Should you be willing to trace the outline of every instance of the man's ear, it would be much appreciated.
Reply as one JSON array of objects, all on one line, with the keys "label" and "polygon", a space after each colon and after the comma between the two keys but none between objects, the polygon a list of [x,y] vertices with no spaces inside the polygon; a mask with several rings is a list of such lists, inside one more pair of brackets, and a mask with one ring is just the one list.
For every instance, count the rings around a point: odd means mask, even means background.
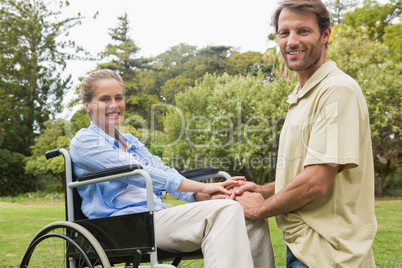
[{"label": "man's ear", "polygon": [[327,27],[324,31],[322,36],[322,40],[324,44],[328,42],[330,38],[332,30],[331,27]]}]

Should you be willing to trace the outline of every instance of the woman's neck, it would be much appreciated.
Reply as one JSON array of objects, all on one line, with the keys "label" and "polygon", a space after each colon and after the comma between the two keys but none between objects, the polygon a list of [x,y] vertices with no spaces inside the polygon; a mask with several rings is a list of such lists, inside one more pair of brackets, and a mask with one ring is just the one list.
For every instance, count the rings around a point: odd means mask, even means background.
[{"label": "woman's neck", "polygon": [[121,134],[116,130],[115,133],[114,139],[115,137],[115,139],[119,144],[121,148],[125,153],[126,151],[126,146],[124,142],[124,140]]},{"label": "woman's neck", "polygon": [[113,138],[116,138],[117,132],[115,127],[111,127],[109,128],[103,129],[106,134]]}]

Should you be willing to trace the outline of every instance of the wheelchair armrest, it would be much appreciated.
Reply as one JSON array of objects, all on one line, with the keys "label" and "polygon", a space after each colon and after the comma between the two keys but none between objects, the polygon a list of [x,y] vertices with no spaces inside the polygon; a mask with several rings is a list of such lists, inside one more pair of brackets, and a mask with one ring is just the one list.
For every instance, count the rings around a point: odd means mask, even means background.
[{"label": "wheelchair armrest", "polygon": [[231,178],[229,174],[225,172],[219,171],[219,169],[215,167],[205,167],[201,168],[189,170],[188,170],[180,172],[181,175],[188,179],[196,181],[199,181],[211,178],[222,177],[226,179],[227,179]]},{"label": "wheelchair armrest", "polygon": [[214,174],[217,174],[219,171],[219,169],[215,167],[202,167],[204,168],[200,168],[189,170],[187,170],[180,172],[180,174],[188,179],[195,180],[197,180],[197,177],[202,176]]},{"label": "wheelchair armrest", "polygon": [[76,188],[81,186],[99,183],[109,181],[120,179],[126,177],[134,176],[138,175],[143,177],[145,181],[146,186],[147,200],[147,207],[149,211],[153,211],[154,209],[153,188],[152,184],[152,180],[149,174],[144,170],[143,170],[141,166],[132,165],[130,166],[126,166],[113,168],[106,170],[107,174],[101,174],[106,171],[104,170],[97,171],[85,174],[80,177],[78,181],[70,182],[67,185],[68,188]]},{"label": "wheelchair armrest", "polygon": [[101,170],[88,173],[87,173],[83,175],[78,178],[78,181],[84,181],[101,177],[110,176],[132,171],[138,169],[142,169],[142,166],[138,165],[123,165],[125,166],[120,166]]}]

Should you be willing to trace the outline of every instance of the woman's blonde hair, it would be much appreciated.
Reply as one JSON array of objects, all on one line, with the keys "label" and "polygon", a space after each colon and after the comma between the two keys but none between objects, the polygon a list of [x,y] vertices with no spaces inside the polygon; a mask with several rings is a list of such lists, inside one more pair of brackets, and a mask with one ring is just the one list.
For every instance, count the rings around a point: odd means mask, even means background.
[{"label": "woman's blonde hair", "polygon": [[114,71],[109,69],[103,69],[101,70],[95,71],[91,73],[85,78],[83,80],[81,85],[80,94],[81,100],[85,102],[90,103],[91,102],[96,89],[96,82],[103,79],[114,79],[119,82],[124,92],[123,81],[120,75]]}]

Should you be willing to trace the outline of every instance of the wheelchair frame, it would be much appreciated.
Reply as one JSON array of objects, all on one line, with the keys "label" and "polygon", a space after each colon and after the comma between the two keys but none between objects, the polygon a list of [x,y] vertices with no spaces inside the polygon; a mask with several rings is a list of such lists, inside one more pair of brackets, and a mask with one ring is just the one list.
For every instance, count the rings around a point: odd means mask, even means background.
[{"label": "wheelchair frame", "polygon": [[[138,165],[126,166],[92,172],[81,176],[77,181],[73,181],[72,165],[70,155],[66,149],[60,148],[45,153],[47,159],[63,155],[65,163],[65,205],[66,221],[54,222],[43,227],[32,239],[23,257],[20,267],[30,267],[29,262],[43,262],[44,256],[35,253],[41,243],[45,245],[46,249],[43,255],[49,252],[51,258],[56,257],[55,263],[63,267],[73,268],[80,267],[111,267],[115,264],[127,263],[123,266],[117,267],[136,268],[134,267],[169,268],[176,267],[182,259],[202,259],[201,250],[187,253],[169,251],[157,248],[155,237],[153,188],[150,175]],[[79,218],[83,216],[77,201],[78,193],[75,189],[80,186],[114,180],[135,175],[143,176],[146,184],[147,200],[147,212],[118,216],[94,219]],[[230,175],[215,168],[202,168],[195,170],[190,170],[180,173],[187,178],[198,181],[218,177],[229,179]],[[157,259],[164,261],[173,261],[172,264],[160,264]],[[60,251],[56,249],[57,244],[63,248]],[[127,232],[127,228],[136,230],[134,232]],[[139,265],[145,262],[150,265]],[[45,240],[49,245],[45,244]]]}]

